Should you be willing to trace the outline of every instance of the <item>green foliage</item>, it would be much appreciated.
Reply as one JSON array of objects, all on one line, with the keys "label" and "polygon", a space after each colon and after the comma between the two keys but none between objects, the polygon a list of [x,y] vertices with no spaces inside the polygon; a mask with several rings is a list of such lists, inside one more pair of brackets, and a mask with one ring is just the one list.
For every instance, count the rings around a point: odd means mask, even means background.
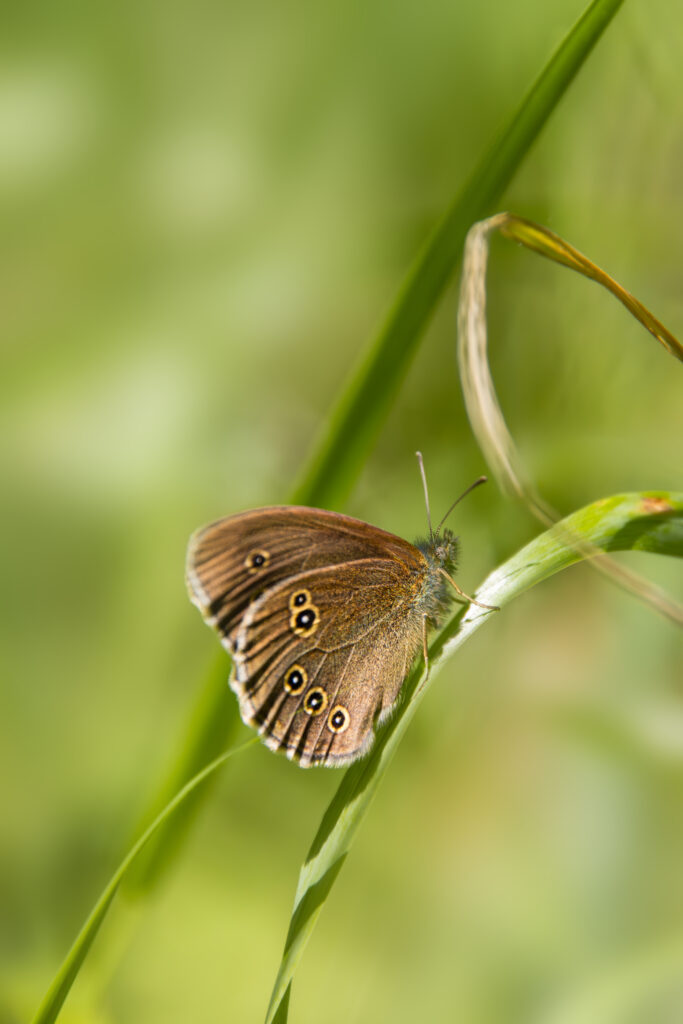
[{"label": "green foliage", "polygon": [[528,151],[603,32],[620,7],[623,0],[593,0],[522,101],[510,121],[480,161],[423,248],[401,289],[382,330],[364,355],[361,364],[333,410],[324,437],[301,484],[295,491],[291,502],[327,508],[347,496],[357,478],[411,362],[420,339],[448,282],[452,279],[461,259],[466,235],[472,224],[493,212],[501,196]]},{"label": "green foliage", "polygon": [[252,740],[239,747],[225,753],[211,762],[179,790],[168,804],[164,807],[130,850],[104,889],[51,984],[33,1020],[35,1024],[50,1024],[57,1019],[63,1003],[85,959],[124,877],[146,846],[159,832],[174,814],[186,804],[198,787],[212,776],[232,756],[256,741]]}]

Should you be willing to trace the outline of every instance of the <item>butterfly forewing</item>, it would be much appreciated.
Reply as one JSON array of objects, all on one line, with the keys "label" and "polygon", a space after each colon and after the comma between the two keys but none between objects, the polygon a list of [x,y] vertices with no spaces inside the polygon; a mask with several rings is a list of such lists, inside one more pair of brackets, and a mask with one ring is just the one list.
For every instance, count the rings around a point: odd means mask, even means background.
[{"label": "butterfly forewing", "polygon": [[186,577],[192,600],[199,607],[207,622],[218,630],[226,646],[231,650],[235,630],[248,606],[267,589],[280,581],[307,569],[344,563],[367,557],[386,557],[399,560],[416,568],[421,567],[422,556],[412,545],[400,538],[355,519],[327,511],[293,506],[283,506],[255,510],[220,520],[197,531],[191,539],[188,550]]}]

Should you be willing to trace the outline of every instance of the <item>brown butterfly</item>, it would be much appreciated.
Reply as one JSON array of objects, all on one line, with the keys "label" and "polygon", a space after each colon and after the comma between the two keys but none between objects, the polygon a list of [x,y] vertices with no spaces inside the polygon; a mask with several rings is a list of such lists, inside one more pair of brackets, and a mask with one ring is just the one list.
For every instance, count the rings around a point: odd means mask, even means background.
[{"label": "brown butterfly", "polygon": [[256,728],[269,748],[281,751],[304,767],[315,765],[341,766],[362,757],[371,746],[375,728],[390,715],[419,647],[427,657],[427,626],[438,624],[456,594],[471,602],[452,579],[458,542],[450,530],[430,532],[429,539],[413,544],[379,528],[338,513],[308,507],[280,506],[261,508],[219,520],[194,532],[189,544],[186,577],[191,598],[232,656],[234,669],[229,683],[237,694],[243,722]]}]

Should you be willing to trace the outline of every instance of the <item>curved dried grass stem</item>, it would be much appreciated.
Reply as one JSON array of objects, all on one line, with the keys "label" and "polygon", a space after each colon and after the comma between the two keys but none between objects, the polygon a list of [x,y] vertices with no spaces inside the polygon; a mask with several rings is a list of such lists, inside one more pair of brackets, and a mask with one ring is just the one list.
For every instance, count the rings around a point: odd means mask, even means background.
[{"label": "curved dried grass stem", "polygon": [[[466,243],[459,302],[457,355],[465,403],[472,428],[492,471],[503,491],[525,504],[533,516],[547,527],[557,522],[562,517],[543,497],[528,473],[504,417],[497,397],[488,359],[488,343],[486,319],[486,275],[490,235],[497,232],[566,267],[580,273],[608,289],[670,354],[683,361],[683,346],[640,302],[609,275],[576,249],[553,232],[522,217],[504,212],[477,223],[469,231]],[[572,546],[600,572],[666,617],[683,627],[683,607],[641,575],[618,564],[608,556],[587,545],[585,540],[567,535],[566,543]]]}]

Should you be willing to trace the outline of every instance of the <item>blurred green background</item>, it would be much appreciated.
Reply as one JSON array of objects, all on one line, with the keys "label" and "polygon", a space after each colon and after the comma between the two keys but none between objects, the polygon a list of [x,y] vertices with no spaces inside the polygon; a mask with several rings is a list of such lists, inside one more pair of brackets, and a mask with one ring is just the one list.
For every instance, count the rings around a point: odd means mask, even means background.
[{"label": "blurred green background", "polygon": [[[38,3],[5,10],[0,77],[0,183],[3,339],[1,425],[3,607],[1,649],[0,1023],[25,1019],[35,1007],[175,754],[217,644],[184,594],[184,549],[191,530],[219,515],[286,500],[345,376],[385,313],[416,251],[477,159],[583,7],[577,2],[472,5],[441,0],[404,4],[260,0],[255,3]],[[528,593],[481,631],[440,676],[396,757],[295,978],[292,1021],[608,1021],[583,1007],[614,996],[620,1021],[683,1021],[683,720],[680,636],[670,624],[581,566]],[[118,901],[63,1012],[66,1022],[260,1021],[277,968],[300,864],[340,774],[301,770],[258,746],[228,764],[164,884],[136,915]],[[614,491],[680,487],[683,418],[678,367],[607,294],[511,245],[495,243],[491,270],[490,331],[494,376],[510,426],[545,495],[565,512]],[[683,330],[683,60],[683,11],[677,0],[625,4],[518,174],[502,205],[558,231],[632,290],[679,338]],[[484,468],[464,415],[454,363],[456,281],[438,312],[358,487],[342,510],[410,538],[425,531],[425,515],[414,450],[423,449],[436,515]],[[490,485],[462,504],[454,523],[463,543],[460,583],[467,589],[538,531]],[[681,596],[679,566],[642,553],[624,560]]]}]

